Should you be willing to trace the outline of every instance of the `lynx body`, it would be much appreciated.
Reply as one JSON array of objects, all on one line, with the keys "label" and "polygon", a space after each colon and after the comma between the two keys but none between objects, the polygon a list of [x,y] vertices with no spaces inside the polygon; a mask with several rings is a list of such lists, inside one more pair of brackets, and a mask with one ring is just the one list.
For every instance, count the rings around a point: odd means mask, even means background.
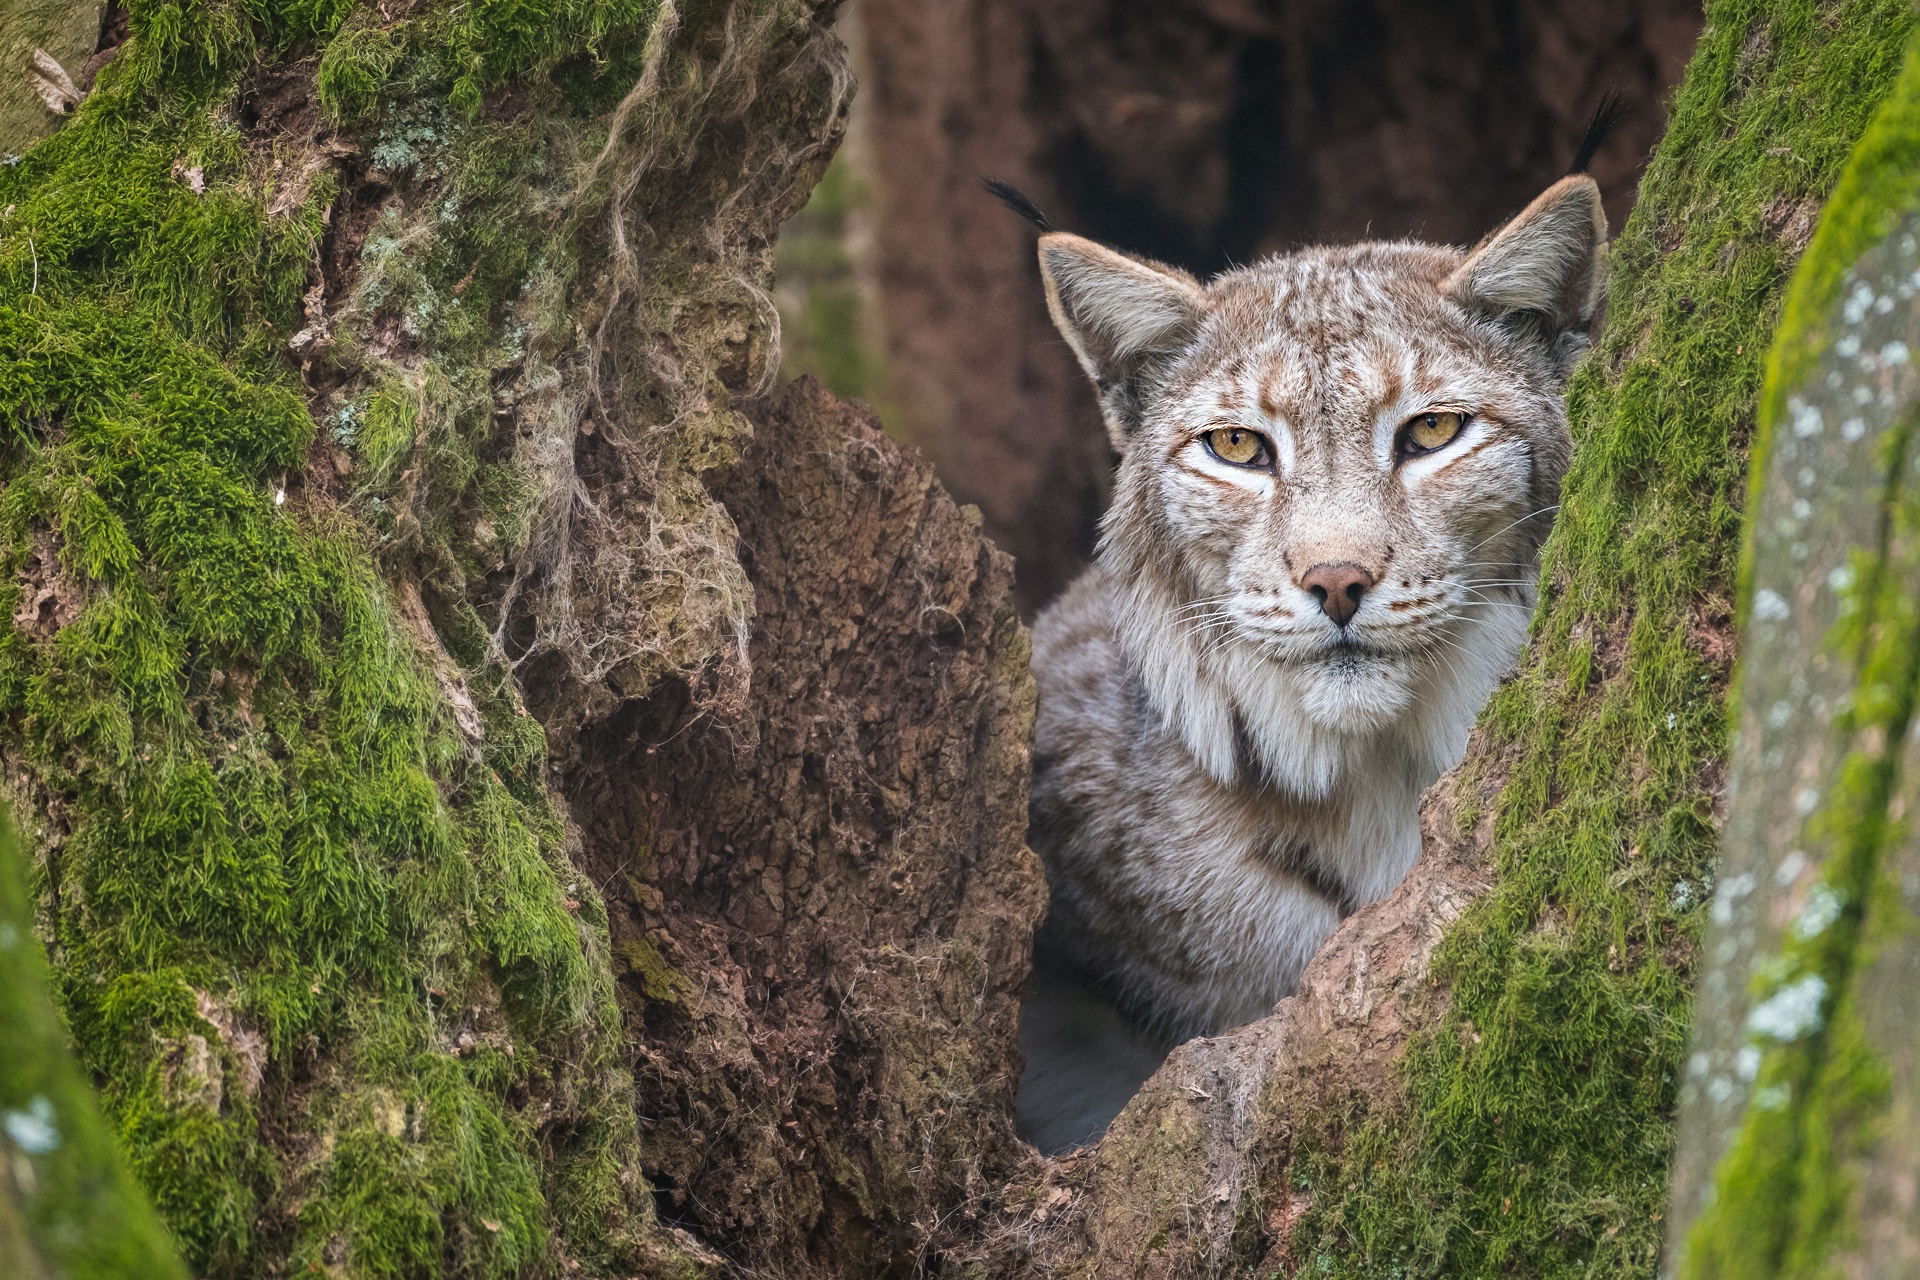
[{"label": "lynx body", "polygon": [[1417,797],[1462,754],[1472,720],[1525,641],[1538,556],[1570,452],[1561,394],[1595,309],[1605,222],[1590,178],[1566,178],[1473,252],[1406,242],[1307,250],[1230,272],[1204,286],[1185,274],[1058,233],[1041,238],[1041,263],[1055,320],[1095,384],[1121,463],[1095,566],[1038,620],[1033,661],[1040,692],[1030,839],[1045,861],[1053,900],[1040,943],[1047,955],[1105,988],[1134,1018],[1170,1040],[1210,1033],[1266,1014],[1345,914],[1390,892],[1418,857]]}]

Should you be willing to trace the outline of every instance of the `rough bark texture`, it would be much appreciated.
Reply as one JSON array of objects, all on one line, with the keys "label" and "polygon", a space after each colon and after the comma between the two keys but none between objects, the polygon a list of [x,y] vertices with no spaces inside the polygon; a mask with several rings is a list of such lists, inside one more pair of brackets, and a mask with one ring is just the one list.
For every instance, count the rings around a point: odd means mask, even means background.
[{"label": "rough bark texture", "polygon": [[918,456],[884,437],[871,415],[800,380],[777,409],[757,413],[756,438],[718,492],[736,520],[755,599],[749,703],[737,716],[716,716],[691,704],[684,685],[667,688],[589,732],[567,789],[593,875],[607,885],[651,1173],[667,1210],[748,1272],[846,1277],[904,1274],[926,1258],[935,1223],[965,1222],[1015,1160],[1011,1121],[1017,999],[1045,892],[1037,862],[1023,845],[1032,703],[1027,637],[1010,603],[1011,561],[980,538],[977,513],[957,507]]},{"label": "rough bark texture", "polygon": [[1207,273],[1294,244],[1402,234],[1472,244],[1563,172],[1589,115],[1607,90],[1620,92],[1628,110],[1594,164],[1617,227],[1631,206],[1638,169],[1661,131],[1665,102],[1699,31],[1699,5],[1688,0],[1567,0],[1549,5],[1373,0],[1364,4],[1310,0],[865,0],[859,12],[866,39],[865,101],[872,141],[868,171],[880,209],[874,268],[901,431],[924,446],[957,496],[982,506],[987,533],[1016,556],[1023,609],[1047,602],[1085,565],[1112,464],[1091,393],[1044,313],[1029,229],[978,190],[982,174],[1025,188],[1060,226]]}]

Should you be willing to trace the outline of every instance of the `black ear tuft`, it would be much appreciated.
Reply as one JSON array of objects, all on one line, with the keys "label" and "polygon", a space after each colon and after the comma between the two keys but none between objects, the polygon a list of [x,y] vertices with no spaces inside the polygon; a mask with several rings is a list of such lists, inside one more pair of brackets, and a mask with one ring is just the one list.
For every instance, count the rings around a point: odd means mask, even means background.
[{"label": "black ear tuft", "polygon": [[1054,229],[1049,219],[1026,195],[1009,184],[990,178],[982,177],[981,182],[985,189],[1010,209],[1030,222],[1043,232],[1050,232]]},{"label": "black ear tuft", "polygon": [[1595,155],[1623,114],[1625,102],[1617,92],[1609,91],[1602,98],[1594,111],[1568,174],[1585,174]]}]

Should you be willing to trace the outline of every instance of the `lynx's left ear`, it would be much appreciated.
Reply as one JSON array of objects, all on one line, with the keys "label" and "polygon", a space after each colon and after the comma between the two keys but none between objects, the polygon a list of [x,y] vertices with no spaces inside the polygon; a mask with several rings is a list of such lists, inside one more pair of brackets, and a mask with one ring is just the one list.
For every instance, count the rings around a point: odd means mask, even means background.
[{"label": "lynx's left ear", "polygon": [[1602,294],[1601,252],[1608,231],[1598,186],[1590,176],[1576,173],[1561,179],[1474,251],[1444,282],[1443,291],[1461,305],[1537,331],[1560,356],[1577,355]]},{"label": "lynx's left ear", "polygon": [[1049,308],[1056,325],[1099,392],[1104,417],[1115,448],[1122,452],[1139,426],[1152,378],[1191,341],[1209,305],[1205,290],[1186,272],[1126,255],[1077,236],[1055,232],[1040,237],[1039,257]]}]

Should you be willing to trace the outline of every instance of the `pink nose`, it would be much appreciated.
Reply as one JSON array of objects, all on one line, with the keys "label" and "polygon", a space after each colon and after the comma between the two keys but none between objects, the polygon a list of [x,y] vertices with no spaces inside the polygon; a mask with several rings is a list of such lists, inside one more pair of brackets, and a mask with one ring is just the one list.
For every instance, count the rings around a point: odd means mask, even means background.
[{"label": "pink nose", "polygon": [[1351,562],[1326,562],[1311,567],[1299,580],[1301,587],[1313,595],[1326,615],[1339,626],[1345,627],[1357,611],[1363,596],[1375,583],[1373,575],[1359,565]]}]

